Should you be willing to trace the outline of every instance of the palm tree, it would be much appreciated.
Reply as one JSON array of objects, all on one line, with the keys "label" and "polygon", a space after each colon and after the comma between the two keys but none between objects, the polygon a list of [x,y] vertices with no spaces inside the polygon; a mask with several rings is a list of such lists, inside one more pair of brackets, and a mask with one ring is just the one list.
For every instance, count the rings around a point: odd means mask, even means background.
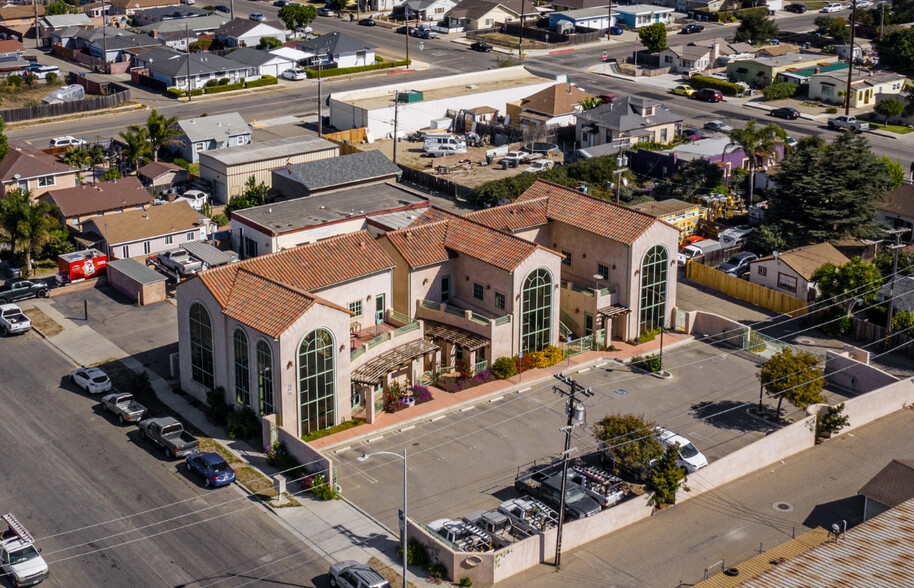
[{"label": "palm tree", "polygon": [[135,170],[140,167],[140,162],[147,159],[151,150],[151,145],[148,138],[147,128],[135,124],[127,127],[126,131],[119,133],[126,146],[122,149],[121,154],[125,159],[133,164]]},{"label": "palm tree", "polygon": [[13,190],[0,199],[0,226],[3,230],[4,236],[10,243],[14,252],[21,251],[25,254],[25,267],[31,270],[31,255],[41,249],[51,238],[53,230],[59,228],[59,222],[57,216],[57,207],[44,202],[30,202],[30,195],[28,191]]},{"label": "palm tree", "polygon": [[69,146],[62,158],[62,161],[67,164],[80,170],[84,169],[89,166],[87,150],[81,146]]},{"label": "palm tree", "polygon": [[146,127],[148,138],[152,148],[153,161],[158,161],[158,153],[161,148],[168,145],[171,141],[181,136],[182,132],[178,126],[178,117],[173,117],[169,118],[163,115],[159,115],[154,109],[149,116],[146,123]]},{"label": "palm tree", "polygon": [[21,240],[20,223],[25,215],[24,208],[28,206],[30,198],[29,192],[17,189],[7,192],[0,200],[0,231],[2,231],[2,238],[9,243],[11,250],[15,251],[17,245]]},{"label": "palm tree", "polygon": [[754,172],[759,167],[759,163],[773,155],[777,155],[777,147],[784,147],[786,139],[786,132],[776,124],[771,123],[759,128],[755,119],[750,119],[745,128],[741,129],[733,129],[725,133],[731,139],[729,144],[738,146],[745,152],[749,165],[749,187],[748,204],[752,204],[754,193]]},{"label": "palm tree", "polygon": [[98,166],[107,161],[107,158],[105,150],[101,145],[93,145],[86,150],[86,162],[92,167],[93,173],[93,183],[96,183],[97,177],[97,166]]}]

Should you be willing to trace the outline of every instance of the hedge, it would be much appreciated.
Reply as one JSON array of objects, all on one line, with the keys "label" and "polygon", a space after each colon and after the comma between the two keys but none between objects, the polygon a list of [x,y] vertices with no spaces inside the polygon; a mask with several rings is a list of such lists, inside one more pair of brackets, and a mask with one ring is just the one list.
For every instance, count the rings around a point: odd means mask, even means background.
[{"label": "hedge", "polygon": [[239,83],[221,85],[208,87],[204,87],[204,93],[209,94],[220,93],[230,91],[239,90],[244,88],[244,82],[237,82]]},{"label": "hedge", "polygon": [[275,77],[267,75],[263,75],[261,79],[245,82],[245,88],[253,88],[277,84],[279,80]]},{"label": "hedge", "polygon": [[697,75],[691,77],[688,84],[695,89],[711,88],[721,91],[724,95],[731,96],[736,96],[744,90],[742,86],[708,76]]},{"label": "hedge", "polygon": [[[199,96],[204,94],[212,94],[238,90],[246,88],[253,88],[277,84],[278,80],[276,77],[265,75],[260,79],[247,82],[240,82],[232,84],[228,84],[212,86],[207,86],[202,89],[195,89],[191,91],[191,96]],[[186,91],[178,88],[169,88],[165,91],[167,96],[177,99],[186,95]]]},{"label": "hedge", "polygon": [[[408,65],[412,61],[403,60],[392,62],[377,63],[370,65],[360,66],[345,68],[340,68],[324,69],[320,71],[320,77],[324,78],[362,72],[398,67],[404,65]],[[319,70],[308,69],[306,71],[307,77],[313,79],[318,78]]]}]

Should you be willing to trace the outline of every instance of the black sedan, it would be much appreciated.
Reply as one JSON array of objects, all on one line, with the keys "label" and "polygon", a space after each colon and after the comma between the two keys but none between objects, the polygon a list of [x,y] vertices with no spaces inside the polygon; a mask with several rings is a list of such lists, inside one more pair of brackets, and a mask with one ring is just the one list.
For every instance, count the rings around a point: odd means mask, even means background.
[{"label": "black sedan", "polygon": [[470,45],[470,49],[481,52],[490,52],[493,50],[493,46],[483,41],[477,41]]},{"label": "black sedan", "polygon": [[365,18],[358,21],[358,24],[362,26],[376,26],[376,21],[372,18],[368,17],[370,18]]},{"label": "black sedan", "polygon": [[690,34],[702,32],[705,28],[701,25],[691,23],[686,25],[680,30],[680,34]]},{"label": "black sedan", "polygon": [[230,13],[231,11],[229,7],[225,5],[216,5],[212,8],[216,11],[224,13]]},{"label": "black sedan", "polygon": [[794,108],[788,107],[782,107],[770,111],[770,115],[772,116],[789,120],[794,120],[800,117],[800,112]]},{"label": "black sedan", "polygon": [[273,2],[273,6],[282,7],[292,4],[293,3],[288,0],[275,0],[277,1]]},{"label": "black sedan", "polygon": [[409,34],[410,36],[414,36],[417,29],[411,26],[401,26],[395,30],[396,33],[401,34]]},{"label": "black sedan", "polygon": [[795,13],[799,14],[803,14],[807,11],[807,7],[803,4],[793,3],[795,4],[790,4],[784,7],[784,10]]}]

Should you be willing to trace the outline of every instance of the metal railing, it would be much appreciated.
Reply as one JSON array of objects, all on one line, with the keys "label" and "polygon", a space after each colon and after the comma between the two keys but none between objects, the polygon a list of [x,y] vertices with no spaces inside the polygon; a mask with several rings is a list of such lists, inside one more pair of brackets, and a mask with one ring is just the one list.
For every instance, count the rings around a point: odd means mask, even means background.
[{"label": "metal railing", "polygon": [[377,336],[368,342],[367,346],[369,350],[370,349],[392,338],[392,332],[387,332]]},{"label": "metal railing", "polygon": [[415,323],[415,319],[408,316],[395,310],[391,310],[391,318],[399,322],[406,324]]},{"label": "metal railing", "polygon": [[[446,305],[445,310],[447,313],[462,317],[466,316],[465,315],[465,311],[462,309],[448,305]],[[440,306],[439,309],[440,311]]]},{"label": "metal railing", "polygon": [[428,308],[435,310],[440,310],[441,306],[441,304],[440,303],[425,299],[423,299],[422,302],[422,306]]},{"label": "metal railing", "polygon": [[474,366],[474,372],[478,374],[480,372],[488,369],[489,364],[488,360],[482,360],[477,362]]},{"label": "metal railing", "polygon": [[592,334],[578,339],[566,342],[563,348],[563,354],[565,358],[571,357],[593,349],[594,343],[594,338]]},{"label": "metal railing", "polygon": [[409,332],[419,329],[419,322],[411,322],[394,330],[394,337],[398,337]]},{"label": "metal railing", "polygon": [[350,359],[351,360],[355,359],[356,358],[365,353],[366,349],[364,346],[360,346],[356,348],[351,350]]},{"label": "metal railing", "polygon": [[511,322],[511,315],[505,315],[495,319],[495,325],[498,326],[504,324],[506,324]]}]

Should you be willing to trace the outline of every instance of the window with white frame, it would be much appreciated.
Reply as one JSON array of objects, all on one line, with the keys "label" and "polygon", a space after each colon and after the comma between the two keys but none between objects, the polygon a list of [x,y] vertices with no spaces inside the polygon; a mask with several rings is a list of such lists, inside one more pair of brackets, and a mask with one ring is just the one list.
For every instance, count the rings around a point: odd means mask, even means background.
[{"label": "window with white frame", "polygon": [[166,245],[170,245],[173,244],[173,236],[171,235],[166,235],[164,239]]},{"label": "window with white frame", "polygon": [[125,259],[129,257],[129,246],[126,245],[122,247],[122,253],[121,257]]},{"label": "window with white frame", "polygon": [[779,272],[778,277],[778,287],[785,290],[792,292],[797,292],[797,278],[792,276],[787,275]]},{"label": "window with white frame", "polygon": [[151,252],[151,242],[149,241],[144,241],[143,244],[143,249],[145,254],[150,254]]},{"label": "window with white frame", "polygon": [[53,176],[43,176],[37,178],[38,187],[48,187],[56,185],[56,178]]},{"label": "window with white frame", "polygon": [[194,241],[196,237],[196,233],[195,231],[191,231],[187,233],[186,238],[187,241]]}]

